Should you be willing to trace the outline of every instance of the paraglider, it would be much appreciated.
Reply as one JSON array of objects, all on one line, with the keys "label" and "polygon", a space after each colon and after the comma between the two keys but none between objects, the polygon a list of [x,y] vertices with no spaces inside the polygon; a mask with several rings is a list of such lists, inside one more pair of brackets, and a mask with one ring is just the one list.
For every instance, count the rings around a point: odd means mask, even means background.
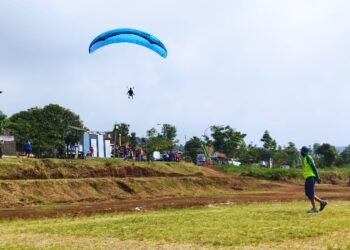
[{"label": "paraglider", "polygon": [[165,46],[159,39],[152,35],[142,31],[136,29],[126,28],[121,28],[117,29],[114,29],[103,33],[99,35],[90,43],[89,50],[90,54],[100,48],[110,44],[117,43],[132,43],[140,45],[150,49],[158,54],[164,58],[168,57],[167,56],[167,50]]},{"label": "paraglider", "polygon": [[131,86],[127,92],[128,98],[130,99],[131,98],[132,100],[135,94],[133,90],[134,88],[135,87],[131,88]]},{"label": "paraglider", "polygon": [[[102,47],[110,44],[119,43],[131,43],[143,46],[153,51],[164,58],[168,57],[167,56],[167,50],[165,46],[159,39],[152,35],[140,30],[128,28],[118,28],[120,29],[115,29],[104,32],[99,35],[90,43],[89,48],[89,52],[90,54]],[[134,87],[130,87],[127,92],[128,98],[133,99],[135,95],[134,90],[133,92]]]}]

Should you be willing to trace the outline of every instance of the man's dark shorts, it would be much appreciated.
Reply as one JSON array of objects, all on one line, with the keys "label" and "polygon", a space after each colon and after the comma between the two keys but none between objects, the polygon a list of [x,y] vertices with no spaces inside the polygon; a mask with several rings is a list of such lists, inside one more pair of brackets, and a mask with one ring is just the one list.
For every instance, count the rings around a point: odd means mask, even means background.
[{"label": "man's dark shorts", "polygon": [[314,191],[316,179],[316,177],[312,176],[310,177],[308,177],[305,181],[305,192],[306,196],[310,199],[314,199]]}]

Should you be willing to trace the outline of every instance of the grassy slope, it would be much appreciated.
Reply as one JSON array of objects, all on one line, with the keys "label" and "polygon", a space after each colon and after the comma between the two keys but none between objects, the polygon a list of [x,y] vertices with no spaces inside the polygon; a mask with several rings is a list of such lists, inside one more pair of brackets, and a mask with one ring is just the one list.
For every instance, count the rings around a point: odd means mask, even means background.
[{"label": "grassy slope", "polygon": [[[263,182],[259,180],[247,180],[244,176],[252,176],[261,179],[279,180],[292,179],[301,182],[302,174],[300,169],[269,169],[253,167],[226,167],[227,171],[234,174],[228,175],[215,171],[203,173],[203,168],[187,163],[176,163],[156,162],[152,163],[105,159],[69,160],[49,159],[5,158],[0,160],[0,208],[13,207],[25,205],[32,205],[66,203],[86,201],[104,201],[114,199],[139,199],[163,197],[219,196],[242,190],[265,189]],[[324,182],[345,184],[349,168],[341,169],[321,170],[321,175]],[[327,179],[327,175],[332,177]]]},{"label": "grassy slope", "polygon": [[0,207],[13,207],[25,205],[33,205],[59,203],[90,201],[104,201],[114,199],[122,200],[127,199],[145,199],[161,197],[188,197],[222,195],[232,193],[232,189],[229,188],[229,183],[224,180],[217,180],[207,177],[179,177],[175,178],[165,177],[150,177],[146,178],[92,178],[80,179],[40,180],[1,181],[0,182],[0,198],[1,200]]},{"label": "grassy slope", "polygon": [[144,162],[126,161],[116,159],[101,159],[71,160],[51,159],[5,158],[0,160],[0,179],[3,180],[9,179],[13,180],[24,179],[44,179],[69,178],[109,177],[113,176],[117,177],[134,176],[138,174],[144,176],[187,175],[193,175],[199,172],[199,168],[193,164],[183,163],[151,162],[153,163]]},{"label": "grassy slope", "polygon": [[303,202],[234,204],[229,205],[211,206],[204,208],[174,209],[155,211],[119,213],[97,215],[89,217],[62,217],[53,219],[0,221],[0,248],[9,249],[118,249],[204,249],[232,248],[255,249],[350,249],[350,202],[337,201],[330,204],[325,211],[315,214],[304,213],[310,204]]},{"label": "grassy slope", "polygon": [[0,207],[12,207],[16,206],[91,201],[103,201],[113,199],[140,199],[170,196],[187,196],[218,195],[232,191],[230,183],[234,189],[240,184],[234,184],[226,178],[218,178],[211,176],[204,176],[199,167],[188,163],[177,163],[155,162],[151,163],[101,159],[73,160],[43,159],[45,160],[31,159],[6,158],[0,161]]}]

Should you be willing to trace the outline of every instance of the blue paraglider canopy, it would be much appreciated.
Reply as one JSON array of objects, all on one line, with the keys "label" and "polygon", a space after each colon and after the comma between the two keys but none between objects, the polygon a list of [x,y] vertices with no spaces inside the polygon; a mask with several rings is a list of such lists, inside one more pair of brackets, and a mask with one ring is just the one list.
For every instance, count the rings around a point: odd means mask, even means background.
[{"label": "blue paraglider canopy", "polygon": [[116,29],[105,32],[97,36],[90,44],[89,49],[89,53],[93,53],[96,50],[104,46],[115,43],[122,43],[124,42],[137,44],[148,48],[152,50],[164,58],[168,57],[167,56],[167,50],[163,43],[159,39],[152,35],[142,31],[134,29],[128,28],[119,28],[121,29]]}]

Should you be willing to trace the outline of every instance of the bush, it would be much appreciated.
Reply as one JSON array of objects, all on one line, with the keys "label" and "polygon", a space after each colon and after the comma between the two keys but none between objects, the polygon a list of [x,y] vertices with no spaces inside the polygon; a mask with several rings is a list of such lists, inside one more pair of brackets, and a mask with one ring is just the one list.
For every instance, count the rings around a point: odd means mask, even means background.
[{"label": "bush", "polygon": [[256,178],[272,180],[280,180],[301,179],[302,177],[302,171],[303,170],[294,168],[292,169],[271,168],[267,168],[258,166],[244,166],[240,167],[229,165],[221,165],[222,169],[226,172],[237,173],[243,176],[251,176]]},{"label": "bush", "polygon": [[[301,168],[284,169],[278,168],[268,168],[257,166],[240,166],[240,167],[229,165],[221,165],[220,167],[226,172],[236,173],[245,176],[249,176],[261,179],[276,180],[303,180],[303,169]],[[322,183],[333,184],[339,184],[350,183],[350,166],[345,166],[343,167],[330,167],[326,168],[318,169]]]},{"label": "bush", "polygon": [[270,169],[261,167],[256,169],[254,168],[247,171],[242,172],[241,175],[246,176],[250,176],[258,178],[266,179],[271,180],[281,180],[300,179],[302,176],[302,172],[298,169]]}]

